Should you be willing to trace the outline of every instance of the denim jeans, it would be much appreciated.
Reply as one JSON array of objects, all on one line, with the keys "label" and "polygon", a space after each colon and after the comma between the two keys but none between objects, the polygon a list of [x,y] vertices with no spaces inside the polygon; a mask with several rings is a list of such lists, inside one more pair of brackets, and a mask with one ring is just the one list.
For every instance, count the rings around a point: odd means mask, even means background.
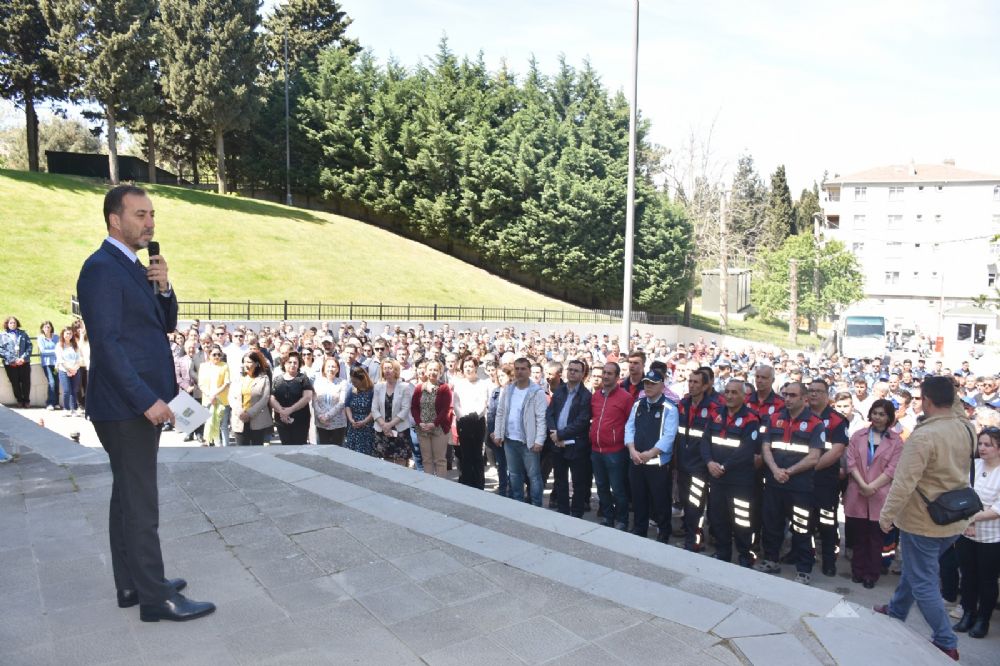
[{"label": "denim jeans", "polygon": [[50,406],[55,407],[59,405],[59,381],[58,372],[54,366],[43,365],[43,371],[47,381],[48,388],[46,406]]},{"label": "denim jeans", "polygon": [[230,422],[232,412],[232,408],[227,404],[224,408],[221,419],[220,428],[221,446],[230,446],[230,435],[231,431]]},{"label": "denim jeans", "polygon": [[423,472],[423,466],[416,426],[409,429],[412,446],[414,463],[416,471]]},{"label": "denim jeans", "polygon": [[605,522],[617,527],[628,525],[628,498],[626,488],[627,472],[629,460],[627,448],[614,453],[600,453],[593,451],[591,456],[594,478],[596,483],[599,501],[599,511]]},{"label": "denim jeans", "polygon": [[940,570],[939,559],[957,539],[958,535],[947,537],[929,537],[912,534],[900,529],[900,541],[906,553],[903,563],[900,581],[888,607],[888,615],[905,621],[915,601],[931,629],[934,643],[941,648],[950,649],[957,647],[957,638],[952,628],[952,624],[944,607],[940,589]]},{"label": "denim jeans", "polygon": [[498,476],[498,494],[504,497],[510,497],[510,484],[505,450],[503,445],[497,446],[490,439],[487,444],[493,452]]},{"label": "denim jeans", "polygon": [[504,439],[504,449],[509,471],[511,498],[518,501],[524,501],[524,485],[526,477],[528,481],[531,503],[538,507],[542,506],[543,492],[539,453],[531,451],[524,442],[508,439]]},{"label": "denim jeans", "polygon": [[75,410],[80,408],[77,396],[81,383],[82,376],[78,372],[71,377],[66,372],[60,371],[59,376],[60,384],[63,396],[63,408],[66,410]]}]

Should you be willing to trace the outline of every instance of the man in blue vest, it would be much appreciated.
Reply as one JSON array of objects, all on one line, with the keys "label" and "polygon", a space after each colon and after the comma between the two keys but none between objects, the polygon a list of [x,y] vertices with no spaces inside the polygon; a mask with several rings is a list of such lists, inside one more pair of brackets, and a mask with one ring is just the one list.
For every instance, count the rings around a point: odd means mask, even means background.
[{"label": "man in blue vest", "polygon": [[671,477],[669,465],[678,425],[678,409],[664,396],[664,377],[659,371],[651,370],[642,379],[643,397],[634,403],[625,428],[625,443],[629,453],[630,462],[628,471],[635,514],[633,533],[643,537],[647,536],[650,513],[658,527],[658,540],[666,544],[671,532]]}]

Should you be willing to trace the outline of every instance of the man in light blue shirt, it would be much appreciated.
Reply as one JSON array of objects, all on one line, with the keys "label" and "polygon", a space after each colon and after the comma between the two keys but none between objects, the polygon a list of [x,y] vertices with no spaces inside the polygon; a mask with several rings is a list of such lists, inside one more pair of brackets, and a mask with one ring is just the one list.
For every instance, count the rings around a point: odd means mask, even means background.
[{"label": "man in light blue shirt", "polygon": [[671,533],[671,478],[669,465],[679,420],[677,407],[664,396],[664,377],[658,370],[648,371],[642,381],[644,397],[634,403],[625,428],[625,443],[630,456],[629,476],[635,513],[634,534],[647,537],[650,513],[658,527],[658,540],[666,543]]}]

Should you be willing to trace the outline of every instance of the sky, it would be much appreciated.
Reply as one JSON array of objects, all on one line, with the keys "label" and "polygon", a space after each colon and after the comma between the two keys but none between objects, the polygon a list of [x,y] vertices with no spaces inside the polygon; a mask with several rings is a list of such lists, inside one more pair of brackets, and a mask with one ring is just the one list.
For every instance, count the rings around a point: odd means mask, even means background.
[{"label": "sky", "polygon": [[[678,159],[691,135],[710,148],[712,171],[728,178],[741,154],[750,153],[765,182],[778,165],[784,164],[793,196],[828,174],[846,174],[888,164],[940,162],[949,157],[964,169],[1000,174],[1000,47],[995,34],[1000,24],[1000,3],[989,0],[843,0],[837,3],[766,0],[643,0],[640,17],[638,101],[641,114],[652,122],[650,140],[671,150],[672,159]],[[515,72],[523,74],[533,54],[544,74],[555,74],[560,53],[575,67],[588,60],[611,91],[626,90],[631,76],[633,0],[509,0],[499,3],[470,0],[342,0],[341,6],[353,20],[348,32],[383,63],[390,55],[409,68],[435,53],[441,38],[446,35],[453,53],[475,57],[481,50],[488,67],[495,72],[503,61]],[[21,122],[23,115],[0,104],[0,125]],[[267,14],[279,0],[264,0],[262,11]]]},{"label": "sky", "polygon": [[[713,0],[648,0],[641,2],[637,101],[642,114],[652,122],[651,140],[678,154],[692,132],[703,144],[709,137],[713,166],[724,175],[730,175],[740,155],[749,152],[765,181],[778,165],[785,164],[793,196],[828,174],[847,174],[877,166],[911,162],[936,163],[951,157],[962,168],[1000,174],[1000,48],[996,31],[1000,24],[1000,3],[983,0],[842,1],[837,3]],[[554,74],[560,53],[575,67],[588,60],[611,91],[626,90],[631,76],[633,0],[509,0],[499,3],[470,0],[342,0],[342,7],[354,21],[348,31],[383,62],[391,55],[408,68],[433,54],[445,34],[454,53],[474,57],[481,50],[491,71],[505,61],[514,72],[524,73],[533,54],[543,73]],[[265,13],[277,0],[264,0]]]}]

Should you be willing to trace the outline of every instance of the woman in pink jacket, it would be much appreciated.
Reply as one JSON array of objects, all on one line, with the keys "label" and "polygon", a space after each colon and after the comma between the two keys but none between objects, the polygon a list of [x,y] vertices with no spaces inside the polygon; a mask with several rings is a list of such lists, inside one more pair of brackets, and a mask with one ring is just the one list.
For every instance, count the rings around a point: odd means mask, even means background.
[{"label": "woman in pink jacket", "polygon": [[852,564],[852,581],[863,583],[866,588],[873,588],[881,572],[882,547],[884,536],[879,526],[879,517],[890,487],[902,450],[903,442],[899,435],[891,430],[895,422],[895,410],[890,400],[880,399],[872,403],[868,415],[871,425],[856,432],[851,438],[846,452],[848,475],[848,484],[844,499],[846,526],[854,545]]}]

